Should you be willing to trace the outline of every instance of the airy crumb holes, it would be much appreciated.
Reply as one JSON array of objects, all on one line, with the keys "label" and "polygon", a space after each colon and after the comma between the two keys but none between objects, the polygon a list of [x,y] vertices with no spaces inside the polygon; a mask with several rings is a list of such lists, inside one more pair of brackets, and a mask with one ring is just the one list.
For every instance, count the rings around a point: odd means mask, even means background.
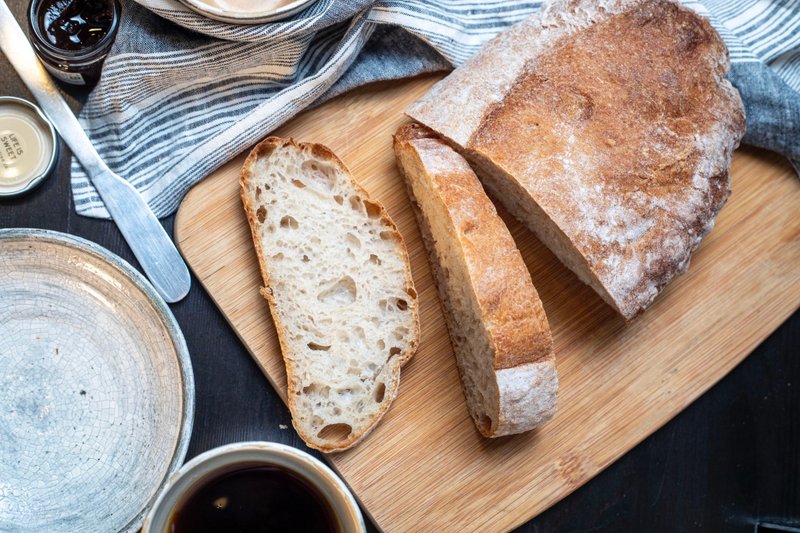
[{"label": "airy crumb holes", "polygon": [[313,189],[319,192],[327,194],[334,191],[336,180],[336,172],[334,168],[325,164],[321,165],[313,161],[306,161],[301,164],[300,168],[308,185]]},{"label": "airy crumb holes", "polygon": [[327,351],[329,350],[331,346],[329,345],[323,345],[312,341],[307,344],[308,348],[314,351]]},{"label": "airy crumb holes", "polygon": [[329,283],[326,288],[317,295],[318,300],[321,302],[334,305],[344,305],[352,303],[357,299],[357,287],[355,282],[351,276],[344,276],[333,283]]},{"label": "airy crumb holes", "polygon": [[377,385],[377,386],[375,390],[374,397],[374,398],[377,403],[381,403],[383,400],[385,396],[386,387],[384,383],[382,382]]},{"label": "airy crumb holes", "polygon": [[293,179],[292,182],[292,184],[301,189],[305,188],[306,186],[303,182],[297,179]]},{"label": "airy crumb holes", "polygon": [[287,215],[282,217],[280,221],[280,227],[284,228],[297,229],[299,225],[296,219],[291,216]]},{"label": "airy crumb holes", "polygon": [[367,212],[368,218],[378,218],[381,214],[381,207],[377,204],[367,200],[364,200],[363,203]]},{"label": "airy crumb holes", "polygon": [[264,223],[266,219],[267,214],[267,210],[264,206],[260,206],[257,210],[256,212],[256,216],[259,222],[260,223]]},{"label": "airy crumb holes", "polygon": [[335,442],[345,440],[352,432],[352,428],[349,424],[341,423],[335,424],[328,424],[319,431],[317,435],[318,438]]},{"label": "airy crumb holes", "polygon": [[396,298],[390,298],[388,299],[381,299],[378,301],[378,305],[381,310],[385,312],[398,311],[405,311],[408,309],[408,305],[407,301],[402,299]]},{"label": "airy crumb holes", "polygon": [[346,235],[346,238],[347,242],[357,249],[360,249],[362,245],[361,240],[352,233],[348,232]]},{"label": "airy crumb holes", "polygon": [[350,205],[353,210],[360,211],[361,209],[361,200],[360,196],[356,195],[355,196],[351,196],[349,199]]}]

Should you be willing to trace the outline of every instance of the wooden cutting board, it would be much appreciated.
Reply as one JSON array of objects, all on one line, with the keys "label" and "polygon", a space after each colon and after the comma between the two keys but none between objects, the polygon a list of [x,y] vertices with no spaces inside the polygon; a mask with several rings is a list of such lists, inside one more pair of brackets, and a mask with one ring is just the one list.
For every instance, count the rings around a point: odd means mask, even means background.
[{"label": "wooden cutting board", "polygon": [[[391,135],[404,120],[402,110],[439,78],[435,76],[408,81],[379,84],[346,95],[297,117],[274,134],[326,144],[344,160],[372,197],[384,203],[406,239],[421,305],[422,340],[418,353],[404,369],[399,397],[373,433],[353,450],[328,456],[331,463],[346,480],[376,524],[385,531],[503,531],[523,523],[579,487],[674,416],[726,374],[800,306],[800,183],[786,161],[774,154],[745,148],[736,153],[732,169],[732,196],[694,258],[689,272],[673,282],[644,315],[627,325],[522,226],[501,210],[530,270],[551,323],[557,357],[560,386],[557,417],[536,432],[493,440],[480,437],[467,413],[449,341],[425,253],[391,149]],[[187,261],[277,390],[285,399],[286,379],[274,327],[265,301],[257,294],[261,281],[239,197],[238,177],[244,155],[226,165],[189,192],[176,219],[176,239]]]}]

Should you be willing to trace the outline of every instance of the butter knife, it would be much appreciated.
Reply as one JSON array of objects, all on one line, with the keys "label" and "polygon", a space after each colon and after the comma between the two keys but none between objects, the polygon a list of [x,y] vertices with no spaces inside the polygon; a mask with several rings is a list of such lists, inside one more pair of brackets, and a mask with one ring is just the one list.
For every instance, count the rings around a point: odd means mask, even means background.
[{"label": "butter knife", "polygon": [[93,146],[52,80],[36,56],[28,40],[4,0],[0,0],[0,48],[38,102],[44,113],[53,123],[64,141],[81,164],[104,202],[106,207],[152,284],[165,301],[172,303],[183,299],[190,290],[191,278],[187,267],[169,236],[153,213],[133,186],[110,170]]}]

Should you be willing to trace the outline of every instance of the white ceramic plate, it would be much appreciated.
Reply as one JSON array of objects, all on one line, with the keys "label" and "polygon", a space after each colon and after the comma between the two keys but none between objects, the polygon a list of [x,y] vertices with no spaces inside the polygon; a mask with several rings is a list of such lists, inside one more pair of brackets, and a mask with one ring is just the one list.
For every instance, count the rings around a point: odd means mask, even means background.
[{"label": "white ceramic plate", "polygon": [[237,8],[237,5],[245,5],[247,0],[181,0],[181,2],[193,10],[211,19],[234,24],[256,24],[272,22],[288,17],[307,7],[317,0],[290,0],[283,2],[278,8],[260,9],[247,9]]},{"label": "white ceramic plate", "polygon": [[52,533],[85,531],[134,532],[142,525],[143,516],[170,475],[182,465],[191,432],[194,407],[194,381],[186,345],[174,317],[149,283],[123,260],[95,244],[73,236],[41,230],[0,230],[0,532],[45,531]]}]

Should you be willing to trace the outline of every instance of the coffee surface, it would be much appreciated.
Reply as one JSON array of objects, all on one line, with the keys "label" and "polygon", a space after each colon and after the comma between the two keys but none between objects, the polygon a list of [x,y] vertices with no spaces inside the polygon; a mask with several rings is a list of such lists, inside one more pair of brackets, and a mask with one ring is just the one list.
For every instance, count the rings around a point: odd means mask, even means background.
[{"label": "coffee surface", "polygon": [[167,531],[171,533],[216,533],[285,532],[334,533],[339,529],[331,508],[319,491],[302,478],[284,469],[271,466],[257,466],[232,471],[205,481],[179,505],[171,518]]}]

